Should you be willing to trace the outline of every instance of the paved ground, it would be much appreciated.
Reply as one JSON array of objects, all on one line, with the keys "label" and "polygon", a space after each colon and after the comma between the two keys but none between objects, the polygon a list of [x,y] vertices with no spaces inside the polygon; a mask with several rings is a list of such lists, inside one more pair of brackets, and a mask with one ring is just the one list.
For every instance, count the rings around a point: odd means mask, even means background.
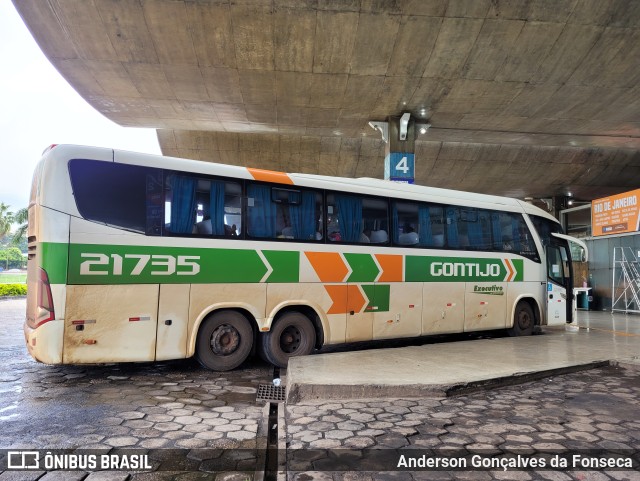
[{"label": "paved ground", "polygon": [[[487,454],[507,451],[531,459],[546,451],[565,454],[569,451],[589,457],[597,449],[627,457],[640,452],[640,371],[608,367],[475,394],[443,399],[404,399],[400,396],[385,399],[316,401],[281,407],[286,422],[279,427],[283,450],[278,454],[287,459],[289,472],[281,478],[297,481],[332,480],[358,481],[443,479],[606,480],[640,480],[638,471],[578,469],[556,470],[482,470],[402,471],[395,467],[401,453],[427,453],[433,457],[453,456],[448,447]],[[0,448],[94,448],[114,451],[139,447],[152,455],[152,463],[161,470],[153,473],[101,472],[0,472],[0,480],[119,480],[142,481],[160,479],[238,481],[253,478],[252,469],[266,442],[265,411],[255,400],[257,384],[270,382],[272,369],[257,361],[231,373],[214,373],[203,370],[190,361],[105,366],[59,367],[37,364],[27,355],[21,331],[25,300],[2,300],[0,308]],[[235,453],[226,472],[206,473],[221,454]],[[171,462],[153,457],[153,453],[173,453],[168,448],[182,449]],[[624,320],[630,333],[640,325],[640,317]],[[591,329],[608,329],[593,323]],[[223,452],[217,448],[239,448]]]},{"label": "paved ground", "polygon": [[[533,472],[492,470],[463,472],[456,471],[384,473],[396,465],[401,453],[412,453],[404,450],[428,450],[435,457],[447,454],[447,450],[465,450],[469,453],[493,454],[503,452],[521,454],[526,458],[537,457],[536,452],[554,454],[579,453],[586,456],[600,450],[631,456],[640,451],[640,379],[636,371],[607,367],[489,391],[472,395],[441,399],[403,399],[309,402],[286,407],[286,427],[290,469],[294,468],[297,460],[301,470],[308,471],[314,469],[319,472],[290,473],[290,479],[349,479],[342,472],[325,472],[339,468],[342,464],[334,459],[341,449],[381,449],[387,452],[357,453],[358,462],[352,464],[367,468],[382,455],[385,461],[376,464],[381,472],[359,473],[358,480],[399,479],[499,479],[598,480],[617,479],[640,480],[640,472],[629,470],[611,471],[595,473],[591,470],[569,469],[565,471],[537,470]],[[316,449],[310,456],[304,452]]]},{"label": "paved ground", "polygon": [[[246,456],[235,466],[240,469],[254,470],[257,448],[263,449],[265,441],[258,433],[263,415],[263,406],[256,403],[257,385],[272,380],[272,368],[257,361],[233,372],[217,373],[205,370],[191,360],[145,364],[125,364],[106,366],[50,366],[34,362],[26,352],[21,326],[24,318],[25,299],[0,300],[0,448],[23,448],[64,449],[75,448],[104,450],[118,448],[167,449],[242,448]],[[176,467],[195,469],[207,461],[207,451],[199,451],[199,455]],[[15,473],[0,474],[0,481],[14,479]],[[129,479],[149,479],[142,475],[135,475]],[[37,479],[38,474],[29,473],[28,479]],[[221,454],[209,451],[209,459]]]}]

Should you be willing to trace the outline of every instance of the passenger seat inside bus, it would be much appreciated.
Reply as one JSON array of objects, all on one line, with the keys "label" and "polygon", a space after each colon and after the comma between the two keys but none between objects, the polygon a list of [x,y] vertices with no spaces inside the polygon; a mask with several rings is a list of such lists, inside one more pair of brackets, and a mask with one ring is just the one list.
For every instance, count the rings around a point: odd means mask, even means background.
[{"label": "passenger seat inside bus", "polygon": [[375,230],[371,232],[370,237],[370,242],[373,243],[386,243],[388,240],[388,235],[386,231],[384,230]]}]

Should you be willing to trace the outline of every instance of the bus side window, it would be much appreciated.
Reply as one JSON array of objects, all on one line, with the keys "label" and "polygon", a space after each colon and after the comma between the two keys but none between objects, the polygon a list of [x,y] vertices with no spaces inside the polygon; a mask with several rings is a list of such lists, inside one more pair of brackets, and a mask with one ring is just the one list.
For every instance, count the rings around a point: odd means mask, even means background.
[{"label": "bus side window", "polygon": [[327,197],[327,234],[330,242],[356,243],[366,244],[371,243],[382,245],[387,244],[389,240],[388,211],[388,203],[386,199],[338,193],[329,193]]},{"label": "bus side window", "polygon": [[165,210],[165,231],[184,236],[195,235],[219,237],[239,237],[241,230],[242,213],[241,208],[241,187],[239,183],[220,180],[204,179],[186,175],[169,174],[166,181]]},{"label": "bus side window", "polygon": [[417,246],[420,240],[418,232],[419,218],[418,212],[419,210],[418,204],[413,202],[406,202],[394,201],[392,207],[393,242],[397,245],[404,246]]},{"label": "bus side window", "polygon": [[163,198],[162,171],[154,168],[85,159],[72,159],[69,163],[70,178],[77,207],[80,214],[84,219],[148,235],[160,235],[162,220],[162,202]]},{"label": "bus side window", "polygon": [[254,183],[249,183],[247,187],[247,232],[250,237],[310,241],[318,241],[322,239],[322,224],[320,220],[322,211],[322,193],[305,189],[289,189]]},{"label": "bus side window", "polygon": [[396,245],[403,246],[434,247],[444,247],[444,230],[443,207],[430,204],[412,202],[396,201],[392,207],[393,240]]},{"label": "bus side window", "polygon": [[491,224],[489,212],[484,210],[473,208],[461,207],[456,209],[459,213],[457,225],[458,247],[473,250],[491,250]]}]

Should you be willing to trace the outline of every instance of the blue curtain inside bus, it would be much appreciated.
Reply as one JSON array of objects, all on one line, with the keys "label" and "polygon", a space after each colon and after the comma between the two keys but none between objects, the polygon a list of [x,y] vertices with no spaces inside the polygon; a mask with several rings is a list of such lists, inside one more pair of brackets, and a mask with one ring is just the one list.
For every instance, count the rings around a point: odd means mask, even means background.
[{"label": "blue curtain inside bus", "polygon": [[419,237],[419,245],[424,246],[432,246],[433,242],[433,238],[432,231],[430,214],[429,207],[420,205],[419,208],[419,231],[418,229]]},{"label": "blue curtain inside bus", "polygon": [[289,193],[289,202],[299,201],[299,204],[289,204],[289,213],[292,230],[295,239],[304,240],[311,240],[315,239],[316,230],[315,225],[315,213],[316,195],[312,192],[302,192],[302,197],[296,192]]},{"label": "blue curtain inside bus", "polygon": [[482,246],[482,228],[480,222],[479,213],[476,211],[467,211],[468,215],[467,223],[467,232],[469,243],[471,247],[477,248]]},{"label": "blue curtain inside bus", "polygon": [[358,242],[363,231],[362,208],[362,199],[357,197],[335,195],[335,201],[338,212],[338,219],[340,227],[341,240],[345,242]]},{"label": "blue curtain inside bus", "polygon": [[446,211],[447,233],[447,243],[448,247],[453,248],[459,248],[459,241],[457,219],[457,208],[447,208]]},{"label": "blue curtain inside bus", "polygon": [[247,191],[248,198],[253,200],[253,205],[248,207],[248,232],[251,237],[276,237],[276,204],[272,202],[271,193],[271,187],[253,184],[248,184]]},{"label": "blue curtain inside bus", "polygon": [[225,205],[225,182],[221,181],[211,181],[210,200],[210,216],[212,227],[212,235],[225,235],[224,223]]},{"label": "blue curtain inside bus", "polygon": [[196,210],[196,192],[197,180],[189,177],[173,175],[170,180],[170,186],[172,190],[170,228],[171,232],[179,234],[188,234],[192,233],[195,220]]},{"label": "blue curtain inside bus", "polygon": [[500,214],[496,213],[492,213],[491,216],[492,225],[493,243],[493,248],[499,250],[503,249],[504,245],[503,246],[502,232],[500,220]]}]

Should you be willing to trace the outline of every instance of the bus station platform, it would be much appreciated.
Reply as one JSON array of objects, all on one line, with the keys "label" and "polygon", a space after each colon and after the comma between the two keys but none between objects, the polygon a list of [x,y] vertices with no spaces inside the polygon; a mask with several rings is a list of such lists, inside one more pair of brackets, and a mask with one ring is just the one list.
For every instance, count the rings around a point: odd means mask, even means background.
[{"label": "bus station platform", "polygon": [[577,322],[571,325],[554,327],[544,327],[541,334],[527,337],[503,337],[377,349],[319,354],[290,360],[287,372],[287,399],[289,403],[322,399],[351,399],[396,397],[400,391],[403,397],[446,397],[504,385],[510,385],[610,364],[621,364],[640,370],[640,316],[606,312],[578,311]]}]

